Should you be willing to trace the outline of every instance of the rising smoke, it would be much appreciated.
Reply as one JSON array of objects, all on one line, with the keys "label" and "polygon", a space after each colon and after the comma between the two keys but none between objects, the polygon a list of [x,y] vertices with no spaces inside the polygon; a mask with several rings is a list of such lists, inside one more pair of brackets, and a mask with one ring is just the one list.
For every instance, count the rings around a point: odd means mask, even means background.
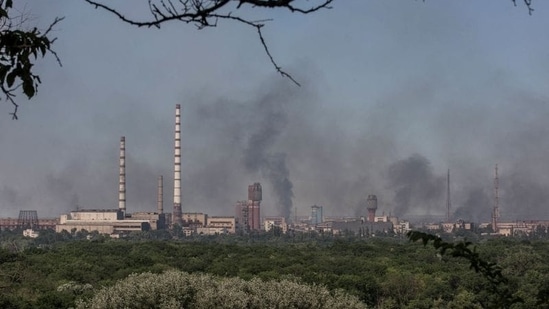
[{"label": "rising smoke", "polygon": [[286,159],[286,153],[282,152],[276,150],[276,143],[287,124],[288,119],[286,110],[289,100],[279,93],[285,94],[285,92],[273,92],[257,100],[257,104],[253,104],[250,109],[252,115],[254,115],[257,121],[257,127],[248,127],[248,136],[246,145],[243,149],[243,163],[248,172],[256,175],[259,171],[263,177],[268,180],[275,196],[276,196],[279,215],[289,219],[293,207],[293,185],[290,179],[290,172],[287,166]]},{"label": "rising smoke", "polygon": [[[493,170],[495,162],[500,165],[501,219],[528,219],[549,217],[547,211],[549,166],[545,164],[549,132],[545,122],[549,115],[548,100],[519,95],[520,106],[515,105],[513,92],[502,95],[504,103],[486,104],[483,96],[474,97],[467,103],[445,100],[436,95],[437,91],[445,91],[444,86],[430,80],[413,84],[372,103],[351,107],[318,98],[317,80],[309,78],[301,89],[276,78],[239,99],[218,98],[201,93],[183,102],[182,127],[183,211],[202,212],[217,215],[233,215],[234,202],[245,198],[247,185],[257,181],[262,182],[264,195],[262,214],[289,216],[295,204],[300,214],[308,213],[312,204],[322,205],[327,215],[365,215],[364,198],[369,194],[377,194],[380,211],[403,217],[421,214],[446,217],[446,170],[450,167],[452,174],[452,217],[475,221],[488,220],[493,202]],[[47,209],[47,213],[57,214],[74,208],[77,202],[81,208],[116,208],[118,171],[118,138],[123,134],[127,136],[128,211],[154,211],[157,175],[165,175],[165,209],[169,209],[171,187],[173,147],[173,104],[166,106],[161,114],[155,106],[155,116],[148,130],[140,126],[134,130],[135,123],[148,124],[152,107],[143,106],[125,120],[123,111],[113,117],[112,127],[100,132],[108,142],[96,148],[66,153],[62,164],[55,166],[41,166],[42,172],[18,170],[19,186],[9,186],[3,178],[0,200],[4,210],[14,209],[9,215],[14,216],[19,209],[30,208]],[[43,150],[54,156],[60,149]],[[26,179],[35,184],[27,187]]]},{"label": "rising smoke", "polygon": [[[288,150],[284,138],[289,131],[288,124],[295,120],[295,111],[308,104],[298,90],[278,80],[265,92],[261,91],[251,99],[242,101],[216,100],[216,99],[204,101],[204,96],[200,100],[189,102],[183,113],[183,135],[192,138],[194,132],[201,131],[201,146],[210,149],[214,148],[220,151],[205,151],[199,159],[192,156],[187,159],[210,163],[197,165],[203,167],[192,167],[188,174],[183,173],[191,183],[211,184],[203,187],[192,185],[192,192],[186,191],[185,184],[183,198],[192,204],[217,205],[217,210],[221,204],[228,208],[238,200],[245,198],[247,185],[258,181],[262,183],[264,195],[263,214],[268,213],[281,216],[289,219],[292,211],[294,194],[288,161]],[[209,188],[214,185],[215,195]],[[183,152],[185,158],[185,145]]]},{"label": "rising smoke", "polygon": [[424,214],[430,214],[431,211],[439,212],[441,204],[443,206],[443,197],[445,178],[435,175],[429,161],[424,157],[418,154],[414,154],[408,158],[396,162],[389,166],[387,179],[388,179],[390,189],[395,190],[394,197],[394,213],[404,216],[414,212],[414,210],[419,210]]}]

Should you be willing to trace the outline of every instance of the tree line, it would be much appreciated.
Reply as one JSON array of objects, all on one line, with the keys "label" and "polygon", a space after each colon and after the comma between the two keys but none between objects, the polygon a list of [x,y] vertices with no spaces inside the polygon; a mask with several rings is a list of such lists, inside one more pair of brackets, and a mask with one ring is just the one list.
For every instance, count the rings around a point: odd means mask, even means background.
[{"label": "tree line", "polygon": [[0,272],[0,308],[66,308],[76,306],[77,301],[90,302],[101,293],[102,288],[125,287],[121,282],[137,274],[159,275],[174,271],[192,275],[208,274],[219,280],[230,278],[247,281],[260,280],[265,286],[274,282],[283,282],[307,286],[320,285],[332,293],[342,293],[355,298],[367,308],[501,308],[501,290],[509,291],[509,296],[521,300],[512,304],[511,308],[549,308],[549,266],[542,262],[549,258],[549,243],[543,240],[505,239],[484,240],[469,247],[483,260],[496,263],[505,279],[495,290],[490,288],[490,279],[472,270],[468,260],[439,252],[432,247],[400,238],[360,238],[351,236],[336,238],[317,234],[286,236],[264,234],[237,236],[226,235],[166,240],[159,240],[149,235],[135,234],[123,239],[110,239],[97,234],[80,235],[45,233],[35,240],[25,239],[13,233],[5,231],[0,234]]}]

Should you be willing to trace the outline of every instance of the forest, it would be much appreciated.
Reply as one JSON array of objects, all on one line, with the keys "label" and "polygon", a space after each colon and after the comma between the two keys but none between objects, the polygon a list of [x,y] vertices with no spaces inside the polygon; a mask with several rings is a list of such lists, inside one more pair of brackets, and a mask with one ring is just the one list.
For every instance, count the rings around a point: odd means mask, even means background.
[{"label": "forest", "polygon": [[[191,293],[185,301],[185,307],[202,308],[215,304],[226,308],[260,308],[266,306],[253,301],[267,301],[268,297],[283,298],[289,301],[296,297],[295,302],[286,303],[278,308],[327,308],[330,302],[346,302],[348,308],[549,308],[549,266],[546,262],[549,258],[549,243],[545,240],[518,238],[481,239],[467,247],[499,272],[506,279],[494,285],[490,277],[472,268],[469,260],[454,254],[445,254],[428,243],[414,242],[405,237],[384,237],[360,238],[349,235],[337,237],[318,234],[297,234],[289,235],[269,233],[240,236],[232,235],[200,236],[175,239],[166,231],[133,233],[122,239],[112,239],[98,234],[43,231],[37,239],[24,238],[16,231],[1,231],[0,236],[0,308],[102,308],[101,301],[109,300],[110,308],[175,308],[179,306],[159,305],[164,296],[155,294],[149,299],[135,297],[158,283],[157,289],[163,293],[177,282],[184,282],[191,287],[181,288],[181,294]],[[247,292],[238,297],[238,292],[225,293],[233,299],[220,303],[221,292],[236,286]],[[116,304],[108,297],[109,293],[126,294],[131,298]],[[199,304],[197,299],[204,299],[208,288],[212,299],[210,305]],[[449,244],[456,243],[454,239],[444,239]],[[287,291],[303,291],[298,296]],[[313,305],[321,299],[325,306]],[[211,294],[212,287],[219,292]],[[237,299],[245,304],[239,307]],[[147,286],[142,291],[137,286]]]}]

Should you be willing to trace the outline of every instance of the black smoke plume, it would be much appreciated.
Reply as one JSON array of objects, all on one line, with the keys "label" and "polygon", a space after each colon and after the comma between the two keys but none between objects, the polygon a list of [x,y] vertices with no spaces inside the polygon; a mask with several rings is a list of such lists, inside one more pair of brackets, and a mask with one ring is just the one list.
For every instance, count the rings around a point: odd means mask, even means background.
[{"label": "black smoke plume", "polygon": [[388,174],[388,180],[391,188],[395,189],[394,198],[394,214],[398,216],[415,213],[419,210],[428,212],[435,209],[440,209],[443,204],[444,181],[444,177],[437,176],[435,175],[428,159],[418,154],[414,154],[408,158],[395,162],[389,167]]},{"label": "black smoke plume", "polygon": [[284,98],[273,92],[260,99],[256,105],[252,106],[252,113],[259,122],[257,127],[251,130],[244,152],[244,165],[249,172],[255,173],[260,172],[270,183],[275,195],[277,198],[279,214],[289,220],[293,204],[293,185],[290,179],[289,170],[286,163],[286,153],[281,151],[277,151],[274,146],[287,124],[287,114],[285,110],[286,103]]}]

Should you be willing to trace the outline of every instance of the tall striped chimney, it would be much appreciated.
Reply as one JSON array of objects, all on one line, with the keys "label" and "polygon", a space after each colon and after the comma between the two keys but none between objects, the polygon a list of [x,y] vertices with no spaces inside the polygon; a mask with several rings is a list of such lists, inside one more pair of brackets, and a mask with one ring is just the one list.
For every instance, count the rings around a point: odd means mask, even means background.
[{"label": "tall striped chimney", "polygon": [[180,104],[176,104],[175,125],[175,141],[174,164],[174,190],[173,203],[174,201],[173,210],[173,223],[181,225],[182,223],[181,193],[181,156],[180,117]]},{"label": "tall striped chimney", "polygon": [[159,176],[158,178],[158,182],[157,201],[157,205],[158,213],[161,214],[163,213],[163,176]]},{"label": "tall striped chimney", "polygon": [[125,160],[125,138],[123,135],[120,139],[120,144],[119,167],[119,191],[118,204],[118,208],[125,213],[126,209],[126,183]]}]

